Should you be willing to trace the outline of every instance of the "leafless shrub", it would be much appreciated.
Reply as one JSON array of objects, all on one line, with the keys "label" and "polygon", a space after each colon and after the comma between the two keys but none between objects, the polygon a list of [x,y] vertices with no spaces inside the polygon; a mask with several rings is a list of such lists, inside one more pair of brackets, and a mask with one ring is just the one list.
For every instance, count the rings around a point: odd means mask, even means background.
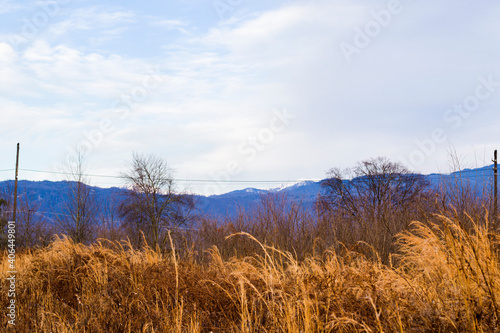
[{"label": "leafless shrub", "polygon": [[78,243],[90,243],[94,238],[94,234],[97,221],[97,214],[98,208],[94,193],[91,187],[87,185],[89,181],[85,173],[86,165],[84,152],[78,151],[74,163],[66,165],[65,172],[69,174],[69,178],[67,182],[68,189],[67,194],[67,198],[62,214],[58,215],[58,224],[61,232],[66,234]]},{"label": "leafless shrub", "polygon": [[410,172],[407,168],[398,163],[392,162],[385,158],[380,157],[361,162],[356,166],[345,170],[333,169],[328,173],[328,177],[322,184],[322,193],[318,199],[317,205],[324,223],[329,223],[334,230],[337,240],[342,243],[354,245],[360,242],[365,242],[385,258],[393,251],[393,241],[395,235],[407,229],[410,223],[421,216],[419,207],[431,197],[428,181],[421,175]]}]

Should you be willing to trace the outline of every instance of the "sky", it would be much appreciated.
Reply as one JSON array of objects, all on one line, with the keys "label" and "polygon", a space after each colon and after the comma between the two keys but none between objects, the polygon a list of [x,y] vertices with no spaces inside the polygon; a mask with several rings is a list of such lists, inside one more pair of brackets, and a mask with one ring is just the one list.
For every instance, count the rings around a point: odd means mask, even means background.
[{"label": "sky", "polygon": [[19,178],[33,180],[62,180],[77,151],[83,152],[90,184],[104,187],[124,185],[118,176],[128,168],[134,153],[156,155],[166,160],[181,191],[209,195],[248,187],[265,188],[281,186],[302,180],[320,180],[332,167],[347,168],[369,158],[383,156],[407,166],[410,170],[426,174],[451,171],[450,152],[459,158],[461,168],[490,165],[494,149],[500,148],[500,5],[497,1],[325,0],[198,0],[142,1],[82,0],[0,1],[0,180],[14,179],[16,144],[21,145]]}]

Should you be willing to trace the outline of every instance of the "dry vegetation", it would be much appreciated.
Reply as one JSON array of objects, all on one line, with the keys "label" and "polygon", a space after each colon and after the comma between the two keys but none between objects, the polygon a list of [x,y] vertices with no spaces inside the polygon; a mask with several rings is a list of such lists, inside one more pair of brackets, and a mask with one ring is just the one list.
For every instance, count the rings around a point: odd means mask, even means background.
[{"label": "dry vegetation", "polygon": [[[333,248],[321,254],[311,255],[299,261],[294,254],[261,244],[249,234],[237,234],[227,240],[244,239],[260,247],[259,254],[244,258],[224,258],[216,247],[211,248],[204,259],[191,250],[181,255],[176,250],[160,253],[149,248],[133,249],[130,244],[102,240],[89,246],[74,243],[68,238],[58,238],[48,247],[20,254],[17,259],[18,273],[17,297],[18,313],[16,332],[430,332],[498,332],[500,309],[500,278],[497,234],[489,231],[487,226],[473,223],[473,229],[466,230],[461,220],[440,216],[435,223],[413,223],[411,231],[398,235],[399,254],[391,256],[388,265],[352,251],[336,252]],[[3,310],[7,305],[6,291],[2,289],[0,301]],[[5,282],[7,266],[4,254],[1,279]],[[2,316],[2,327],[7,327],[7,318]]]},{"label": "dry vegetation", "polygon": [[[430,189],[418,177],[381,158],[361,163],[356,170],[359,181],[341,182],[335,173],[326,184],[328,196],[320,196],[313,212],[307,205],[282,195],[266,195],[251,211],[242,211],[234,218],[199,217],[197,230],[182,231],[167,224],[163,213],[146,219],[148,203],[134,201],[126,228],[103,227],[98,233],[105,238],[84,245],[71,236],[58,236],[50,245],[42,244],[30,248],[20,239],[26,247],[16,255],[16,296],[17,316],[15,328],[7,323],[7,280],[9,268],[6,250],[1,255],[1,272],[0,307],[4,309],[0,324],[4,331],[29,332],[297,332],[500,332],[500,240],[497,219],[487,217],[492,201],[488,191],[481,193],[463,178],[456,178],[440,190]],[[138,198],[157,198],[161,192],[154,186],[147,187]],[[170,216],[182,222],[175,210],[168,210]],[[137,223],[150,220],[156,223]]]}]

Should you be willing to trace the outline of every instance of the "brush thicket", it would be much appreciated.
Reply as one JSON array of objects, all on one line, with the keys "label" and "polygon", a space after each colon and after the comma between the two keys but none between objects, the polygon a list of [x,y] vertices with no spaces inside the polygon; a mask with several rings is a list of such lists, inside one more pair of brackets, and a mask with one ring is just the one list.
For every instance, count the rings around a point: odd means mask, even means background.
[{"label": "brush thicket", "polygon": [[[414,223],[411,230],[398,236],[399,253],[392,255],[389,265],[357,252],[332,250],[298,259],[297,254],[266,245],[246,233],[237,233],[226,240],[245,239],[259,249],[254,256],[225,258],[215,246],[207,252],[208,260],[196,261],[194,255],[180,257],[172,240],[170,251],[161,253],[150,248],[134,249],[126,242],[114,242],[103,240],[89,246],[74,243],[66,237],[56,239],[49,247],[19,254],[17,260],[17,294],[18,318],[15,330],[7,324],[7,317],[2,315],[1,326],[17,332],[401,332],[498,332],[500,309],[500,275],[497,234],[490,231],[487,224],[479,225],[470,220],[466,223],[473,228],[465,228],[462,221],[440,216],[436,223]],[[5,252],[2,262],[0,306],[5,310],[8,302],[6,290],[7,261]],[[369,249],[368,244],[358,244]]]}]

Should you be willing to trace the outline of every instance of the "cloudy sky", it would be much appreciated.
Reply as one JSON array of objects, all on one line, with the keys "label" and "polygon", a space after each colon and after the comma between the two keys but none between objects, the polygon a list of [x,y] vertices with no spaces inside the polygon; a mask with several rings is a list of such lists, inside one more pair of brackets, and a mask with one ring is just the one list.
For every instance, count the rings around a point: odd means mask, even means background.
[{"label": "cloudy sky", "polygon": [[[116,176],[125,169],[134,152],[162,156],[174,170],[180,188],[197,193],[212,194],[248,187],[272,187],[280,184],[261,181],[291,181],[322,178],[331,167],[347,167],[370,157],[385,156],[422,173],[449,171],[449,150],[455,150],[465,168],[490,164],[492,151],[500,146],[500,7],[497,1],[325,0],[154,0],[142,1],[82,0],[20,1],[0,0],[0,171],[0,180],[13,178],[16,143],[21,142],[21,180],[65,179],[59,172],[78,150],[86,152],[89,174]],[[91,177],[91,185],[106,186],[122,184],[118,178]],[[209,180],[213,182],[191,182],[187,180]],[[217,183],[217,179],[236,183]]]}]

